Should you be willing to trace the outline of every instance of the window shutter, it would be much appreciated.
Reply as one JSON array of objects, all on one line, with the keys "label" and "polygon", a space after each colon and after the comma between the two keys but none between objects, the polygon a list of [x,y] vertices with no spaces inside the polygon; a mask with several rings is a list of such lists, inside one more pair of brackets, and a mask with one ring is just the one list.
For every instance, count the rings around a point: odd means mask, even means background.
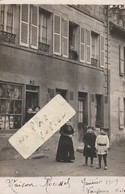
[{"label": "window shutter", "polygon": [[54,28],[53,39],[53,53],[59,55],[61,55],[61,18],[59,16],[55,15],[54,16],[54,20],[53,25],[54,23],[53,30]]},{"label": "window shutter", "polygon": [[103,110],[104,110],[103,115],[103,119],[104,125],[103,123],[104,128],[109,128],[109,109],[108,96],[103,96],[103,106],[104,106]]},{"label": "window shutter", "polygon": [[81,27],[80,32],[80,61],[84,62],[85,60],[85,29]]},{"label": "window shutter", "polygon": [[105,66],[105,40],[103,36],[100,36],[100,67],[104,68]]},{"label": "window shutter", "polygon": [[119,129],[123,129],[124,127],[124,99],[121,97],[119,97]]},{"label": "window shutter", "polygon": [[70,100],[74,100],[74,95],[73,91],[70,91]]},{"label": "window shutter", "polygon": [[48,101],[50,101],[55,95],[55,89],[48,88]]},{"label": "window shutter", "polygon": [[32,48],[36,48],[37,50],[38,46],[38,25],[39,17],[38,19],[39,15],[39,7],[32,5],[31,8],[31,35],[30,39],[31,37],[30,41],[31,45]]},{"label": "window shutter", "polygon": [[69,46],[68,47],[69,40],[68,42],[69,36],[69,24],[68,20],[67,20],[63,18],[62,19],[62,54],[64,57],[68,57],[68,52],[69,48],[68,50]]},{"label": "window shutter", "polygon": [[29,5],[23,4],[21,5],[20,6],[20,45],[22,45],[28,47],[29,45]]},{"label": "window shutter", "polygon": [[88,30],[86,30],[86,61],[89,65],[91,62],[91,32]]},{"label": "window shutter", "polygon": [[122,77],[124,74],[124,46],[123,45],[119,45],[119,73]]},{"label": "window shutter", "polygon": [[96,119],[96,114],[95,101],[95,96],[96,95],[92,94],[90,96],[90,125],[93,127],[95,127]]}]

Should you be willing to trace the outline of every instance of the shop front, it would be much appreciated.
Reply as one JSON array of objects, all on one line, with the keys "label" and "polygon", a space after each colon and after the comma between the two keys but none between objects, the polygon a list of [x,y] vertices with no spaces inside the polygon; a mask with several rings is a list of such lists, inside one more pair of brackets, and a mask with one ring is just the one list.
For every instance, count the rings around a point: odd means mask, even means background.
[{"label": "shop front", "polygon": [[33,112],[35,107],[39,105],[39,87],[37,86],[26,85],[13,83],[4,82],[0,82],[0,131],[4,131],[9,130],[18,129],[28,120],[26,120],[28,112],[28,109],[32,108],[31,112]]}]

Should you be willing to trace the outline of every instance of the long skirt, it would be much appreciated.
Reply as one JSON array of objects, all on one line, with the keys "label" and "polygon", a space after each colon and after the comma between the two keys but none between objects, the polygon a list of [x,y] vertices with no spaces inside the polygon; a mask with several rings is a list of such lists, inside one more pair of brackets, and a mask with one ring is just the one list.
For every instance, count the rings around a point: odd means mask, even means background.
[{"label": "long skirt", "polygon": [[56,161],[60,161],[58,162],[65,161],[70,161],[75,159],[74,152],[74,150],[72,138],[65,136],[61,135],[59,140],[57,152],[56,157]]}]

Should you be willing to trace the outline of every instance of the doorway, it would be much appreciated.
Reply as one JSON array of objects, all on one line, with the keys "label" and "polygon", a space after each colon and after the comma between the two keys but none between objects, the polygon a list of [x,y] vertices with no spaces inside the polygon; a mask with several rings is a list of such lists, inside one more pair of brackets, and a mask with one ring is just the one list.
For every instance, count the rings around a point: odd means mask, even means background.
[{"label": "doorway", "polygon": [[98,128],[102,127],[103,124],[102,119],[103,110],[102,109],[102,95],[98,95],[96,94],[95,98],[96,96],[96,106],[95,104],[96,110],[96,127]]},{"label": "doorway", "polygon": [[[25,121],[27,121],[33,116],[35,115],[31,112],[33,112],[35,108],[35,106],[39,106],[39,87],[35,86],[28,88],[30,87],[26,86],[26,97],[25,112]],[[29,112],[30,109],[30,114]]]},{"label": "doorway", "polygon": [[86,133],[88,124],[88,97],[87,93],[79,92],[78,93],[78,123],[79,137],[79,141],[83,142],[84,134]]}]

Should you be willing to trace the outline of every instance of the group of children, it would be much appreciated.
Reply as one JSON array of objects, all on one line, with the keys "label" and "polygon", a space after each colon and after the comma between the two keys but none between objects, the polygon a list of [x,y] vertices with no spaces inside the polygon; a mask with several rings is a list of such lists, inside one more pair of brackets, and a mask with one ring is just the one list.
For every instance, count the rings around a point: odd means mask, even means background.
[{"label": "group of children", "polygon": [[94,129],[92,127],[88,127],[87,132],[84,137],[84,147],[83,154],[85,157],[85,164],[83,165],[87,166],[88,164],[88,158],[90,158],[91,164],[90,166],[93,167],[93,158],[98,157],[98,166],[95,168],[99,169],[101,168],[101,164],[102,160],[103,157],[104,165],[104,169],[107,170],[107,155],[109,148],[109,139],[104,129],[100,129],[100,133],[96,138],[95,132],[94,134]]}]

